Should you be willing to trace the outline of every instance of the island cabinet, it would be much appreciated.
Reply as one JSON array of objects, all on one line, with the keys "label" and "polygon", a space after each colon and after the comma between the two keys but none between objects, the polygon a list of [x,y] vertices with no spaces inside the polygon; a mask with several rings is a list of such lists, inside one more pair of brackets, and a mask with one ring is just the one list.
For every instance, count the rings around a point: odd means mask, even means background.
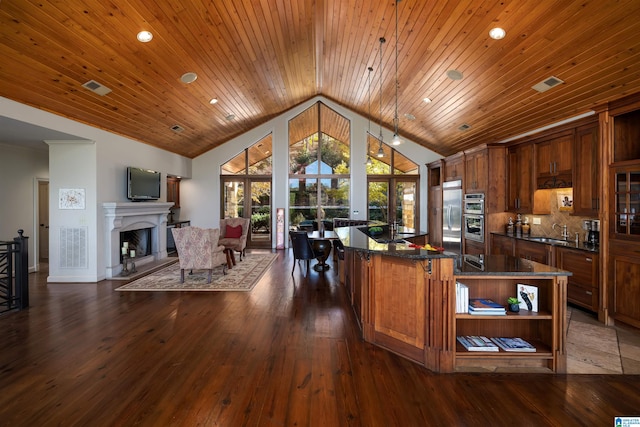
[{"label": "island cabinet", "polygon": [[[453,327],[455,336],[483,336],[488,338],[517,337],[524,339],[535,347],[535,352],[509,352],[501,350],[494,352],[478,352],[466,350],[460,343],[456,344],[454,355],[454,364],[457,371],[473,369],[493,371],[514,369],[561,373],[566,373],[566,292],[567,276],[556,275],[558,271],[549,266],[548,275],[544,273],[544,266],[528,261],[504,256],[504,264],[520,265],[510,275],[498,274],[492,275],[489,270],[473,272],[474,267],[467,273],[458,272],[455,279],[468,287],[469,298],[483,298],[502,303],[506,302],[507,298],[515,295],[520,285],[525,284],[537,288],[537,312],[521,309],[518,313],[509,312],[505,315],[474,315],[466,313],[456,313]],[[539,274],[529,275],[524,271],[528,262],[533,270],[538,270]],[[497,270],[509,271],[509,265]]]},{"label": "island cabinet", "polygon": [[527,240],[516,239],[515,244],[515,256],[521,258],[534,261],[542,264],[553,265],[554,260],[553,255],[553,246],[542,243],[526,241]]}]

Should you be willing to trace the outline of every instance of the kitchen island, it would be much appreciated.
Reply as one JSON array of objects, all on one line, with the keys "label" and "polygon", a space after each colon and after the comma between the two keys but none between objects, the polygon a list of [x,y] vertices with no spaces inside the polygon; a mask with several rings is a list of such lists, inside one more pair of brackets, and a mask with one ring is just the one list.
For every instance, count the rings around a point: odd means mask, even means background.
[{"label": "kitchen island", "polygon": [[[365,340],[416,362],[435,372],[452,372],[464,370],[480,370],[489,371],[514,369],[562,373],[566,372],[566,289],[568,272],[531,261],[507,256],[462,256],[449,252],[435,253],[416,246],[413,242],[425,234],[405,231],[389,234],[386,228],[380,236],[369,236],[366,227],[344,227],[335,230],[345,247],[345,285]],[[517,284],[526,284],[538,289],[538,311],[522,310],[515,314],[481,316],[456,312],[456,280],[469,287],[469,298],[488,298],[505,305],[507,297],[516,295]],[[456,342],[457,335],[475,335],[491,337],[520,337],[533,344],[536,352],[470,352]]]}]

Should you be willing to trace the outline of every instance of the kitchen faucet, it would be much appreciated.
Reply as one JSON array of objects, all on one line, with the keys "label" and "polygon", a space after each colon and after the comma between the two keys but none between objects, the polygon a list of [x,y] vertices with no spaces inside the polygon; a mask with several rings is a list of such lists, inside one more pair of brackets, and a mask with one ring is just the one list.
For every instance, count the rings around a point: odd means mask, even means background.
[{"label": "kitchen faucet", "polygon": [[552,229],[556,230],[555,229],[556,226],[561,226],[562,228],[562,230],[561,235],[563,240],[568,240],[569,235],[568,234],[567,227],[566,223],[565,225],[562,225],[555,223],[552,225]]}]

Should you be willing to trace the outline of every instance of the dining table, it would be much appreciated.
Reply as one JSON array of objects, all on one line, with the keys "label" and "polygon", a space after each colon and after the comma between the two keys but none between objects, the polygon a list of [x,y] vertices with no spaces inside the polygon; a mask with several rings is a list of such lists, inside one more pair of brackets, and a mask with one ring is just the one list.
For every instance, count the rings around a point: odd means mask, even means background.
[{"label": "dining table", "polygon": [[313,266],[314,270],[319,271],[325,271],[331,267],[326,262],[331,252],[332,246],[332,240],[338,239],[337,235],[334,231],[328,230],[321,231],[317,230],[307,232],[308,237],[311,242],[314,252],[319,255],[317,257],[318,263]]}]

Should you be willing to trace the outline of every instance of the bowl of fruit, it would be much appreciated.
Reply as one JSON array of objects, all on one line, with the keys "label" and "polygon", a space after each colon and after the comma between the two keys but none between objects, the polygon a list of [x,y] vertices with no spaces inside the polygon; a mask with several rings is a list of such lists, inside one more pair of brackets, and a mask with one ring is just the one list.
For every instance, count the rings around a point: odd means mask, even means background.
[{"label": "bowl of fruit", "polygon": [[414,243],[410,244],[409,243],[409,247],[425,250],[430,253],[437,254],[444,252],[444,248],[439,246],[435,246],[428,243],[425,245],[412,244]]}]

